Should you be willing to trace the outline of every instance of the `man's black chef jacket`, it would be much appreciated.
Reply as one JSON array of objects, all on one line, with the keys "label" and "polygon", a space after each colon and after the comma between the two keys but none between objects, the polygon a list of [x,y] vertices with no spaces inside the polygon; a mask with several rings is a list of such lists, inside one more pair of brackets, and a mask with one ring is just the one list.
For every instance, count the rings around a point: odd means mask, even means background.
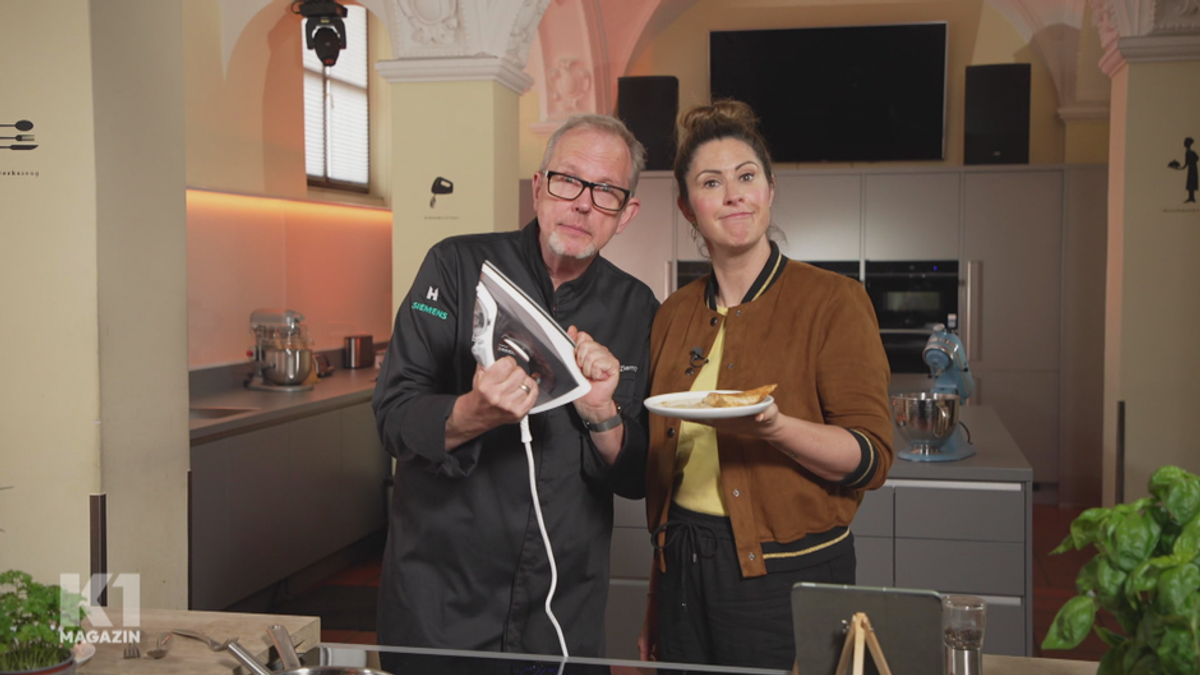
[{"label": "man's black chef jacket", "polygon": [[380,644],[551,654],[560,653],[557,637],[543,609],[550,582],[549,565],[532,506],[526,457],[517,424],[501,426],[447,453],[443,451],[445,424],[457,396],[470,390],[476,363],[470,351],[476,286],[484,260],[489,260],[566,328],[573,324],[609,349],[622,365],[615,398],[625,414],[624,446],[611,468],[598,454],[572,404],[530,417],[539,495],[559,575],[553,607],[572,655],[601,656],[604,652],[613,493],[630,498],[643,497],[647,438],[643,401],[648,391],[648,335],[658,303],[647,286],[598,256],[581,277],[554,289],[540,252],[536,219],[522,231],[453,237],[431,248],[408,295],[402,301],[372,402],[385,449],[398,460],[380,594],[378,636]]}]

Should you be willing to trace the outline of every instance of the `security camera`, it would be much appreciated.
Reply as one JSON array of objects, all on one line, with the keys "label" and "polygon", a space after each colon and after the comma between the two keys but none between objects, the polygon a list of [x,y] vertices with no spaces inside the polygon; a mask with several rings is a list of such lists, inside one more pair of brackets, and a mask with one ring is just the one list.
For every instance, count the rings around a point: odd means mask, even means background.
[{"label": "security camera", "polygon": [[314,49],[318,58],[325,66],[335,66],[340,50],[346,49],[346,30],[342,19],[348,15],[346,7],[335,2],[322,0],[300,0],[293,4],[293,11],[307,18],[305,29],[307,49]]}]

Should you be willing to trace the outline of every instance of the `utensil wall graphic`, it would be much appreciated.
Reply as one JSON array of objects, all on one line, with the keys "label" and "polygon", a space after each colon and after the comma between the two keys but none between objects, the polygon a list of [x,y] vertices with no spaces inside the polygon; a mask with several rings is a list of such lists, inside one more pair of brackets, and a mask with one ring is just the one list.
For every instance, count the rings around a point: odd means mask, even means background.
[{"label": "utensil wall graphic", "polygon": [[[0,141],[17,141],[17,143],[5,145],[0,145],[0,149],[19,150],[31,150],[35,149],[39,146],[33,143],[35,140],[35,134],[18,134],[14,136],[0,136]],[[31,131],[34,127],[33,121],[25,120],[19,120],[14,123],[0,123],[0,128],[9,127],[13,127],[18,131]]]}]

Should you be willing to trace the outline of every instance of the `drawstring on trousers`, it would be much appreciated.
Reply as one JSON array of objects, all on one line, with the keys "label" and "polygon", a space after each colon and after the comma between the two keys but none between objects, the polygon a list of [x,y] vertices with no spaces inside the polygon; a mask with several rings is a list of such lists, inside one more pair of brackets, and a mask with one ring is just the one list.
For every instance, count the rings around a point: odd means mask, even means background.
[{"label": "drawstring on trousers", "polygon": [[[661,551],[666,559],[667,549],[675,549],[679,554],[677,559],[684,562],[679,569],[683,599],[680,606],[687,608],[686,595],[691,589],[689,583],[690,575],[689,568],[699,562],[699,558],[711,558],[715,556],[717,548],[717,537],[712,528],[700,523],[678,520],[668,520],[651,532],[651,541],[656,553]],[[659,534],[666,532],[662,546],[658,544]],[[690,557],[691,565],[686,564]]]}]

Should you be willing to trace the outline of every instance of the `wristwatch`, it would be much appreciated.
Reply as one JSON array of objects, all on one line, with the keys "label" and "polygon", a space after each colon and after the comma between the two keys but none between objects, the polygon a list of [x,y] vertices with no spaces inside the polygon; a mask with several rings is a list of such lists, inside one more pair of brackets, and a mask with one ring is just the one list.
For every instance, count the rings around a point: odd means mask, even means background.
[{"label": "wristwatch", "polygon": [[581,418],[583,425],[588,432],[604,432],[619,426],[622,422],[622,411],[618,402],[614,401],[617,411],[616,415],[603,421],[593,423]]}]

